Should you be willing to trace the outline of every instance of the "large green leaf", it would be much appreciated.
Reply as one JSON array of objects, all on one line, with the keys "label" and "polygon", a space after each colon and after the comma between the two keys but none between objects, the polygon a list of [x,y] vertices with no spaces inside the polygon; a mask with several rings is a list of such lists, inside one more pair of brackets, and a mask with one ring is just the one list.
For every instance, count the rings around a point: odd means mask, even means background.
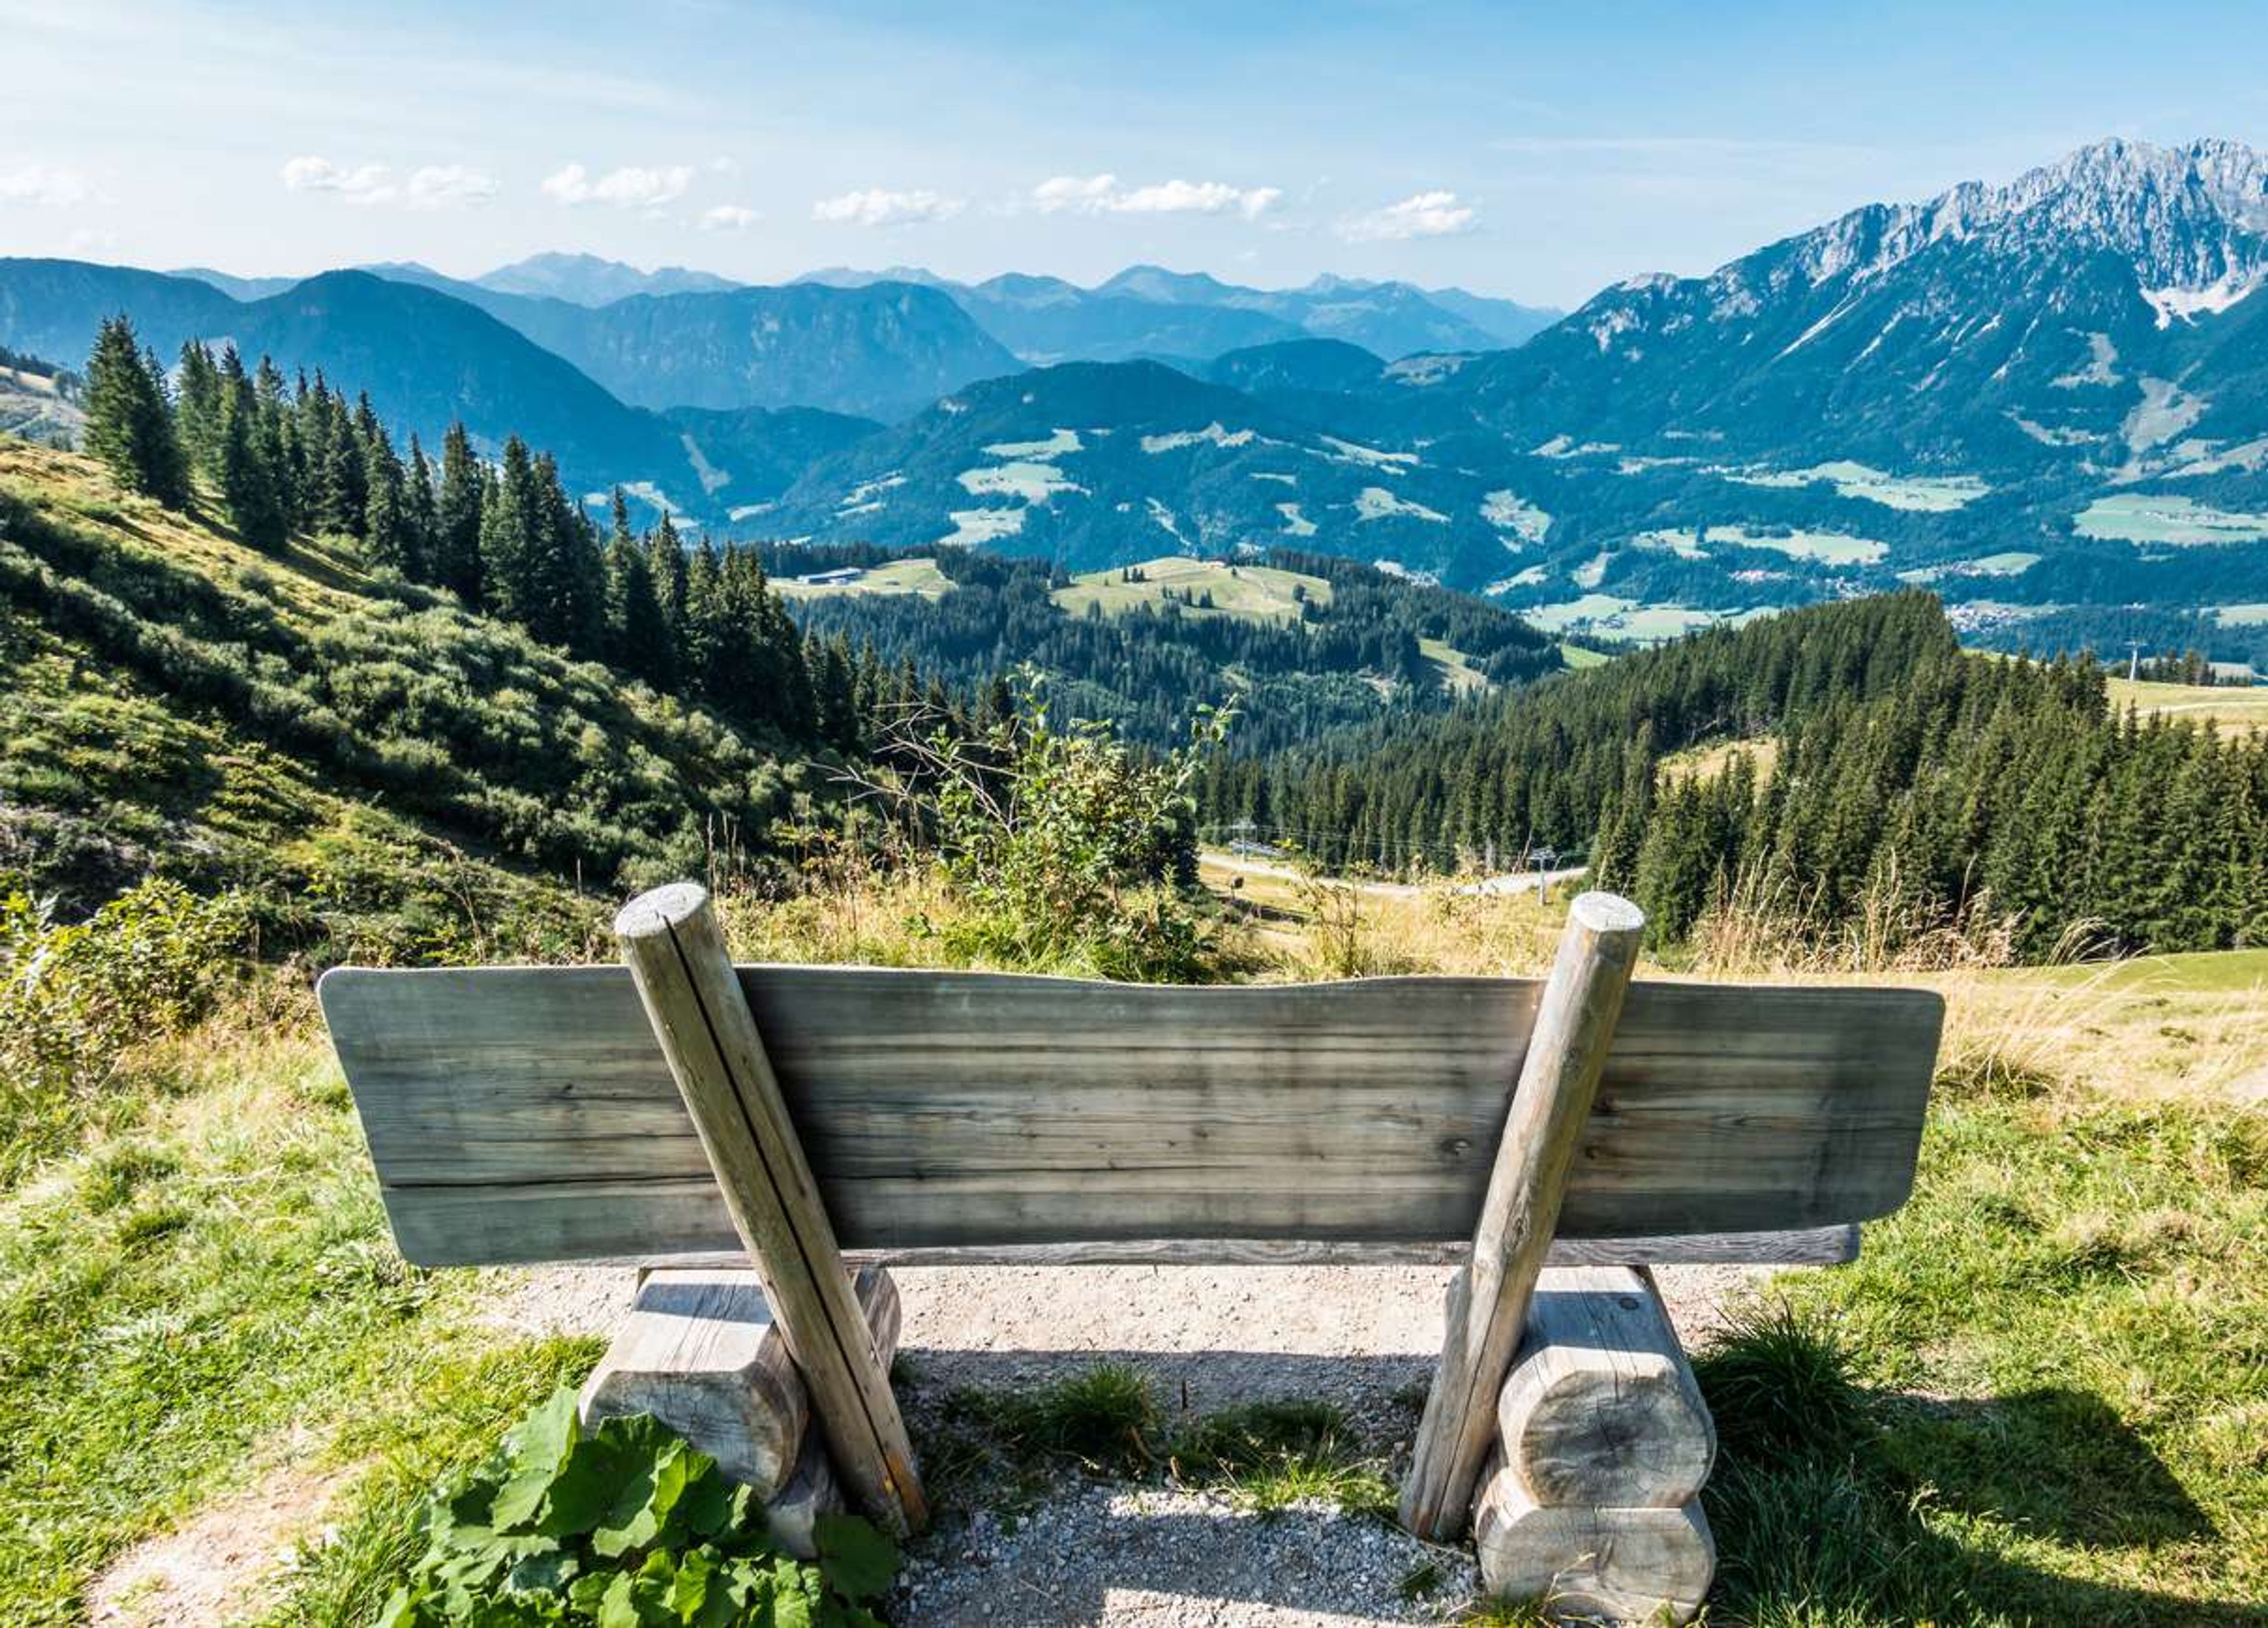
[{"label": "large green leaf", "polygon": [[900,1560],[896,1546],[888,1536],[861,1517],[842,1514],[822,1514],[817,1518],[814,1529],[821,1568],[828,1582],[847,1600],[853,1602],[876,1596],[887,1590],[895,1580]]},{"label": "large green leaf", "polygon": [[491,1514],[491,1522],[499,1532],[533,1525],[561,1470],[581,1437],[575,1392],[563,1387],[506,1436],[506,1448],[512,1462],[512,1473],[496,1494]]}]

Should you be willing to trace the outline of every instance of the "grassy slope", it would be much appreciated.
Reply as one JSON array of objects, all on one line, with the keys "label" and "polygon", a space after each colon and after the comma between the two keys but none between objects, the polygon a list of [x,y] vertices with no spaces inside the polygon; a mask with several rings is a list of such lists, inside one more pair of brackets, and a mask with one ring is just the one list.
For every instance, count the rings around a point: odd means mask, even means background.
[{"label": "grassy slope", "polygon": [[1121,614],[1142,604],[1162,605],[1167,589],[1197,597],[1211,593],[1214,613],[1254,621],[1297,621],[1301,614],[1295,587],[1319,602],[1329,602],[1331,585],[1323,578],[1271,567],[1232,564],[1221,561],[1166,556],[1141,564],[1145,581],[1125,582],[1116,569],[1083,574],[1052,597],[1072,615],[1085,615],[1088,604],[1099,604],[1106,615]]},{"label": "grassy slope", "polygon": [[[1125,582],[1117,568],[1082,574],[1050,596],[1071,615],[1084,615],[1090,606],[1099,606],[1106,615],[1118,615],[1143,605],[1163,606],[1167,590],[1197,598],[1210,593],[1213,602],[1210,609],[1182,604],[1182,615],[1232,616],[1252,622],[1297,622],[1302,613],[1295,588],[1317,603],[1329,603],[1332,587],[1326,578],[1284,569],[1171,556],[1140,564],[1144,581]],[[1438,639],[1423,639],[1420,650],[1438,667],[1442,682],[1454,692],[1465,693],[1489,688],[1489,681],[1465,653]]]},{"label": "grassy slope", "polygon": [[144,869],[169,870],[198,885],[247,885],[308,932],[353,924],[355,953],[475,957],[580,946],[599,913],[560,877],[657,876],[702,864],[704,820],[719,815],[753,846],[763,816],[802,814],[805,767],[599,667],[569,661],[508,627],[463,613],[451,598],[372,579],[345,547],[304,539],[273,558],[247,549],[220,527],[122,495],[91,460],[0,439],[0,869],[28,870],[40,887],[94,898]]},{"label": "grassy slope", "polygon": [[821,599],[848,596],[918,594],[933,600],[953,591],[954,586],[932,560],[924,556],[892,561],[863,572],[856,581],[842,584],[806,584],[790,578],[775,579],[773,585],[783,595],[792,600]]},{"label": "grassy slope", "polygon": [[2212,721],[2228,733],[2268,729],[2268,685],[2242,688],[2225,686],[2197,686],[2131,681],[2115,676],[2108,680],[2110,700],[2119,710],[2132,704],[2146,714],[2164,714],[2178,720],[2195,722]]}]

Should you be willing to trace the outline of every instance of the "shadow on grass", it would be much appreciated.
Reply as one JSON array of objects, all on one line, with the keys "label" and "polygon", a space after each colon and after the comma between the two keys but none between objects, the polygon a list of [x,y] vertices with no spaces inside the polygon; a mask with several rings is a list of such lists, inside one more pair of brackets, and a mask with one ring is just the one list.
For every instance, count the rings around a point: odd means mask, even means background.
[{"label": "shadow on grass", "polygon": [[2264,1616],[2255,1606],[2058,1576],[2007,1550],[2003,1535],[2092,1551],[2140,1550],[2218,1538],[2218,1530],[2146,1441],[2099,1396],[2058,1387],[1977,1400],[1941,1401],[1867,1390],[1851,1381],[1848,1354],[1825,1323],[1768,1307],[1740,1322],[1695,1368],[1719,1421],[1722,1456],[1704,1498],[1720,1553],[1711,1621],[1774,1628],[1850,1628],[1874,1624],[2086,1624],[2089,1628],[2176,1628],[2183,1624],[2259,1628]]},{"label": "shadow on grass", "polygon": [[[1740,1322],[1695,1366],[1717,1418],[1723,1455],[1705,1497],[1720,1559],[1707,1621],[1716,1628],[1901,1628],[1918,1622],[1995,1628],[2264,1628],[2258,1608],[2160,1588],[2076,1580],[2044,1570],[2014,1543],[2026,1538],[2087,1551],[2127,1551],[2144,1570],[2154,1548],[2213,1543],[2220,1534],[2149,1445],[2099,1396],[2059,1387],[1976,1400],[1942,1401],[1867,1389],[1852,1381],[1850,1356],[1822,1322],[1770,1308]],[[1430,1354],[1345,1357],[1226,1351],[1074,1352],[911,1350],[907,1396],[939,1501],[967,1514],[990,1507],[1042,1523],[1127,1439],[1187,1442],[1215,1410],[1255,1403],[1336,1402],[1351,1411],[1348,1447],[1397,1474],[1433,1359]],[[1066,1624],[1094,1620],[1112,1589],[1189,1601],[1229,1599],[1291,1610],[1331,1610],[1333,1580],[1285,1563],[1310,1543],[1329,1549],[1349,1541],[1343,1516],[1299,1515],[1314,1528],[1262,1544],[1251,1521],[1232,1513],[1115,1511],[1104,1518],[1090,1510],[1076,1526],[1082,1542],[1108,1547],[1072,1590],[1021,1602],[1012,1587],[986,1623]],[[1074,1386],[1099,1365],[1141,1374],[1152,1389],[1156,1411],[1138,1421]],[[1034,1437],[1065,1434],[1049,1411],[1070,1404],[1101,1429],[1071,1453],[1030,1452]],[[1170,1450],[1154,1448],[1101,1470],[1104,1483],[1159,1483],[1168,1472]],[[939,1624],[979,1621],[973,1590],[967,1617],[939,1606]],[[1399,1535],[1375,1528],[1399,1556]]]}]

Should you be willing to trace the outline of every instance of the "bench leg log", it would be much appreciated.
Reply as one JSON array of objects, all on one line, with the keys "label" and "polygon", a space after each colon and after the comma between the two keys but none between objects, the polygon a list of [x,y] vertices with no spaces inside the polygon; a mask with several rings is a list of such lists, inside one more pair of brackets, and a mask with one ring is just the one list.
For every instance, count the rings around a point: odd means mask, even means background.
[{"label": "bench leg log", "polygon": [[[773,1505],[795,1501],[797,1483],[811,1484],[806,1464],[815,1454],[821,1474],[828,1469],[815,1431],[808,1430],[808,1394],[753,1272],[744,1270],[653,1271],[642,1279],[630,1315],[580,1393],[580,1412],[586,1426],[619,1415],[649,1413],[715,1460],[725,1474]],[[854,1288],[877,1352],[886,1366],[896,1351],[901,1319],[899,1293],[887,1271],[872,1266],[858,1272]]]},{"label": "bench leg log", "polygon": [[1635,963],[1645,918],[1635,906],[1612,894],[1589,893],[1576,898],[1537,1011],[1476,1227],[1469,1261],[1449,1300],[1443,1354],[1425,1410],[1400,1504],[1401,1524],[1420,1537],[1444,1542],[1461,1536],[1493,1431],[1499,1391],[1522,1337],[1529,1300],[1550,1246],[1568,1179]]},{"label": "bench leg log", "polygon": [[1530,1303],[1521,1354],[1506,1381],[1498,1407],[1498,1438],[1506,1468],[1539,1505],[1676,1507],[1699,1493],[1714,1462],[1714,1426],[1674,1327],[1648,1272],[1628,1268],[1580,1268],[1546,1271]]},{"label": "bench leg log", "polygon": [[681,882],[650,892],[625,905],[614,924],[644,1009],[717,1180],[725,1207],[763,1282],[765,1297],[808,1389],[809,1400],[845,1491],[864,1512],[899,1536],[923,1529],[929,1514],[907,1429],[845,1271],[841,1249],[704,889]]},{"label": "bench leg log", "polygon": [[1714,1543],[1697,1499],[1674,1509],[1540,1506],[1530,1499],[1516,1477],[1498,1469],[1485,1483],[1474,1511],[1474,1537],[1484,1581],[1493,1595],[1540,1602],[1553,1617],[1650,1624],[1689,1622],[1697,1612],[1714,1573]]},{"label": "bench leg log", "polygon": [[1714,1547],[1698,1499],[1716,1454],[1713,1424],[1652,1277],[1640,1268],[1582,1268],[1545,1271],[1529,1304],[1521,1350],[1498,1398],[1497,1441],[1473,1508],[1474,1537],[1484,1585],[1494,1595],[1539,1602],[1554,1617],[1656,1624],[1687,1622],[1697,1611],[1713,1575]]}]

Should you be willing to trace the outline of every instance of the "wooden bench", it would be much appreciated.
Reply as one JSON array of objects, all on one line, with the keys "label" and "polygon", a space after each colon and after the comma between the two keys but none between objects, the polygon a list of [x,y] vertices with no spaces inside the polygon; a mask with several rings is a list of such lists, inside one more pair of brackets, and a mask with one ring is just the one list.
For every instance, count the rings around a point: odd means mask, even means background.
[{"label": "wooden bench", "polygon": [[1548,981],[1428,976],[1293,986],[1152,987],[989,973],[732,964],[704,893],[684,883],[634,900],[616,920],[628,967],[330,971],[319,988],[403,1255],[427,1266],[573,1261],[752,1262],[843,1486],[864,1510],[902,1533],[927,1519],[914,1455],[850,1270],[858,1262],[1458,1260],[1444,1351],[1403,1496],[1403,1523],[1432,1539],[1460,1535],[1481,1491],[1484,1524],[1508,1518],[1480,1483],[1545,1266],[1639,1267],[1663,1262],[1847,1260],[1861,1222],[1892,1212],[1910,1192],[1942,1017],[1937,996],[1909,990],[1630,982],[1643,918],[1611,895],[1579,898]]}]

